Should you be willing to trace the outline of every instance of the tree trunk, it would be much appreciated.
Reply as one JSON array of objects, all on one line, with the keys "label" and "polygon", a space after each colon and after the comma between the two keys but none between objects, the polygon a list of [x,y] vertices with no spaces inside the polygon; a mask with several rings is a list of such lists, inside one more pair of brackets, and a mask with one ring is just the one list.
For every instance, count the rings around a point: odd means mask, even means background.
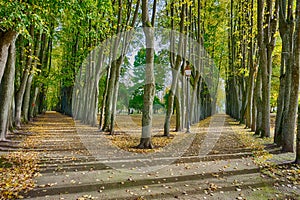
[{"label": "tree trunk", "polygon": [[294,45],[291,65],[292,69],[291,83],[290,102],[288,112],[289,119],[289,123],[285,124],[286,127],[284,127],[283,131],[284,138],[282,147],[282,151],[285,152],[294,152],[295,130],[296,121],[298,105],[299,83],[299,78],[300,56],[300,2],[298,1],[297,0],[296,18],[295,23],[296,21],[295,33],[292,39],[294,40],[293,43]]},{"label": "tree trunk", "polygon": [[[32,62],[33,55],[34,51],[33,48],[33,44],[34,43],[30,42],[29,43],[28,49],[29,53],[24,71],[22,76],[21,83],[19,89],[16,94],[16,103],[15,124],[17,128],[20,128],[21,124],[21,115],[24,95],[28,79]],[[34,28],[32,25],[30,28],[30,32],[32,39],[33,41],[34,39]]]},{"label": "tree trunk", "polygon": [[115,117],[116,117],[117,103],[118,98],[119,84],[120,71],[121,65],[123,61],[123,56],[120,56],[116,63],[116,76],[115,80],[114,87],[115,88],[113,92],[112,103],[112,111],[110,123],[110,134],[112,134],[114,133]]},{"label": "tree trunk", "polygon": [[[182,35],[181,33],[179,38],[178,45],[178,50],[176,58],[176,60],[174,60],[175,56],[175,41],[174,34],[171,30],[170,37],[170,41],[171,45],[170,46],[170,60],[172,71],[172,80],[171,87],[169,91],[168,102],[167,108],[164,125],[164,136],[165,136],[169,137],[171,118],[174,106],[174,100],[177,88],[178,82],[178,76],[180,72],[180,68],[182,60],[182,44],[183,40]],[[184,29],[185,7],[183,4],[180,15],[180,25],[179,23],[180,29],[180,34],[181,32],[182,33]],[[174,13],[174,8],[172,2],[171,9],[171,17],[173,17]],[[171,25],[173,29],[174,27],[174,22],[172,18],[172,22]]]},{"label": "tree trunk", "polygon": [[110,128],[111,122],[112,104],[113,99],[113,95],[114,87],[116,76],[116,60],[114,60],[111,64],[110,76],[109,77],[108,81],[108,86],[106,90],[107,94],[105,103],[104,114],[104,120],[102,130],[105,131],[110,131],[111,127]]},{"label": "tree trunk", "polygon": [[[23,108],[24,122],[27,123],[30,117],[29,114],[30,102],[30,98],[32,82],[34,77],[34,72],[30,72],[30,74],[28,78],[25,92],[24,97]],[[35,58],[34,63],[32,67],[31,68],[30,66],[31,70],[35,70],[36,67],[37,69],[38,61],[37,57],[38,58],[40,53],[41,41],[42,34],[40,33],[38,33],[38,37],[36,41],[35,40],[34,55]]]},{"label": "tree trunk", "polygon": [[8,56],[9,52],[8,50],[17,33],[13,31],[5,31],[7,32],[0,31],[0,82],[1,84],[2,77],[4,73]]},{"label": "tree trunk", "polygon": [[298,113],[297,128],[297,133],[296,148],[296,158],[295,162],[296,164],[300,164],[300,105],[298,105]]},{"label": "tree trunk", "polygon": [[25,91],[23,103],[23,108],[24,122],[27,123],[29,118],[28,112],[29,110],[30,97],[32,81],[33,81],[33,76],[35,76],[31,73],[28,78]]},{"label": "tree trunk", "polygon": [[2,81],[0,85],[0,141],[2,141],[6,139],[7,126],[8,122],[9,110],[10,110],[13,96],[13,92],[12,88],[14,88],[15,67],[16,54],[15,51],[15,39],[13,38],[11,42],[10,46],[8,50],[8,56],[4,73]]},{"label": "tree trunk", "polygon": [[[299,76],[300,60],[300,2],[298,1],[297,0],[296,15],[296,20],[295,39],[295,65],[294,63],[295,70],[298,70],[298,76]],[[300,164],[300,113],[298,110],[298,128],[297,132],[296,151],[296,161],[294,161],[298,164]],[[298,78],[298,85],[299,83],[299,77]],[[296,95],[298,96],[297,93]],[[299,106],[298,109],[299,111]]]},{"label": "tree trunk", "polygon": [[182,131],[183,127],[182,128],[181,117],[182,115],[181,110],[182,112],[181,105],[181,98],[179,85],[179,81],[177,81],[176,94],[175,99],[176,115],[176,120],[175,131]]},{"label": "tree trunk", "polygon": [[30,102],[29,117],[31,118],[35,117],[37,113],[37,111],[36,107],[37,109],[36,102],[39,91],[39,87],[35,87],[34,93],[31,103]]},{"label": "tree trunk", "polygon": [[260,0],[262,1],[258,1],[257,5],[258,9],[258,12],[257,17],[258,15],[257,23],[258,35],[259,57],[259,66],[261,70],[262,84],[262,122],[261,137],[269,137],[270,135],[270,111],[269,90],[270,92],[269,83],[269,79],[267,57],[267,52],[266,45],[264,41],[265,34],[264,31],[264,19],[265,9],[264,0]]},{"label": "tree trunk", "polygon": [[[289,86],[288,88],[286,83],[287,79],[287,74],[285,64],[285,54],[287,54],[283,52],[286,52],[284,46],[286,46],[286,43],[284,42],[282,44],[281,57],[280,76],[280,83],[279,92],[277,100],[277,108],[275,124],[274,139],[274,143],[280,146],[282,145],[282,122],[284,110],[284,106],[287,100],[288,102],[289,100],[284,98],[286,93],[289,94]],[[285,40],[282,38],[283,42]]]},{"label": "tree trunk", "polygon": [[[152,131],[153,103],[155,92],[155,88],[154,65],[154,17],[155,12],[151,13],[153,18],[150,23],[148,9],[148,0],[142,0],[142,16],[143,28],[144,34],[146,38],[146,61],[145,78],[144,95],[143,99],[144,101],[142,117],[142,132],[140,144],[136,148],[153,148],[151,141]],[[154,9],[156,6],[156,0],[154,0]]]},{"label": "tree trunk", "polygon": [[109,83],[109,79],[111,68],[109,67],[107,68],[106,79],[105,89],[104,91],[102,105],[100,113],[99,127],[100,131],[103,131],[105,115],[106,105],[108,90]]},{"label": "tree trunk", "polygon": [[262,84],[261,81],[261,69],[258,69],[256,81],[254,92],[254,96],[256,107],[256,120],[255,135],[260,135],[262,127],[262,108],[261,91]]}]

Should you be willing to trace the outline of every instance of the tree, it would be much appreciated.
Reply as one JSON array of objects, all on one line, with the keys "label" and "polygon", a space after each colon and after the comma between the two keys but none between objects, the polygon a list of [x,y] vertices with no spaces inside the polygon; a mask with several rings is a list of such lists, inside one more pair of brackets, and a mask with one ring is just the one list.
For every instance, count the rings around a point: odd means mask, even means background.
[{"label": "tree", "polygon": [[146,40],[146,59],[145,74],[144,97],[143,96],[144,103],[142,117],[142,133],[140,143],[136,148],[142,148],[144,149],[153,148],[152,141],[151,143],[152,127],[153,103],[155,93],[155,89],[154,66],[154,27],[156,8],[156,0],[154,0],[152,13],[152,17],[151,22],[149,18],[148,4],[148,0],[142,0],[142,17],[143,29]]},{"label": "tree", "polygon": [[[297,0],[296,11],[296,16],[295,23],[296,21],[295,36],[294,38],[295,42],[295,53],[293,71],[293,81],[296,86],[293,86],[293,89],[297,89],[297,87],[299,92],[299,79],[300,59],[300,2],[298,1]],[[298,164],[300,164],[300,117],[299,106],[298,109],[298,121],[296,147],[296,161],[294,161]],[[292,101],[298,100],[298,96],[300,94],[296,91],[295,91]],[[298,107],[294,105],[295,109],[296,108]]]},{"label": "tree", "polygon": [[15,67],[15,50],[16,52],[15,46],[15,42],[16,41],[12,40],[8,51],[8,56],[6,65],[3,78],[0,87],[0,109],[1,107],[0,116],[0,141],[2,141],[6,139],[6,135],[8,123],[9,109],[10,111],[13,96],[13,92],[12,88],[14,88]]},{"label": "tree", "polygon": [[[179,68],[180,68],[182,61],[183,49],[183,36],[185,17],[185,12],[186,4],[184,3],[181,8],[180,17],[180,23],[179,25],[180,29],[180,33],[178,45],[177,55],[175,55],[176,50],[175,49],[175,37],[171,31],[170,36],[170,60],[172,72],[172,82],[168,97],[166,115],[164,125],[164,136],[165,136],[169,137],[171,116],[173,111],[175,93],[178,82],[178,77],[180,72]],[[174,26],[174,22],[172,18],[174,17],[174,2],[171,2],[171,13],[171,26],[172,30],[176,30]],[[179,112],[179,109],[176,111]]]},{"label": "tree", "polygon": [[293,90],[299,88],[298,83],[299,79],[297,71],[296,57],[297,51],[297,35],[295,27],[295,20],[298,16],[294,16],[294,1],[290,1],[280,0],[279,3],[280,12],[279,13],[279,28],[280,36],[282,40],[281,60],[280,79],[280,85],[279,96],[277,101],[278,105],[278,111],[276,117],[275,132],[274,141],[278,146],[282,146],[282,151],[287,152],[294,152],[294,139],[296,118],[298,102],[298,92]]}]

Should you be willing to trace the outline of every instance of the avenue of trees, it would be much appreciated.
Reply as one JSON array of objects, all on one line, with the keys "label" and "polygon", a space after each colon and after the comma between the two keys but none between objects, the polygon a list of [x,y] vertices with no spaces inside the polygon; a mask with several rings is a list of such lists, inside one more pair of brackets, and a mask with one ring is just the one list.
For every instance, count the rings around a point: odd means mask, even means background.
[{"label": "avenue of trees", "polygon": [[[243,0],[239,1],[229,0],[168,0],[164,1],[154,0],[50,0],[14,1],[2,0],[0,6],[0,140],[5,141],[9,132],[19,128],[35,116],[48,110],[56,110],[69,115],[89,125],[98,126],[100,130],[114,134],[116,115],[121,106],[142,111],[142,132],[139,148],[152,148],[151,138],[153,113],[156,105],[163,109],[165,114],[164,129],[164,136],[170,136],[170,123],[172,114],[176,119],[176,132],[186,129],[187,122],[196,123],[205,118],[216,113],[217,95],[220,78],[225,81],[226,103],[226,113],[243,123],[261,137],[271,137],[270,112],[276,111],[274,143],[282,147],[282,152],[292,152],[296,149],[297,155],[296,162],[300,164],[300,126],[296,132],[299,86],[300,48],[300,0]],[[162,29],[171,31],[166,32],[167,37],[161,42],[165,49],[156,52],[155,32]],[[190,79],[186,79],[185,68],[189,65],[192,71]],[[138,28],[142,28],[143,36],[136,37],[133,32]],[[141,39],[146,46],[139,48],[134,45]],[[132,95],[126,96],[126,91],[131,91]],[[133,81],[133,85],[128,84],[125,80]],[[159,97],[158,92],[162,92],[164,97]],[[189,115],[185,115],[189,104]],[[131,72],[137,72],[129,79]],[[171,85],[165,87],[167,80]],[[187,96],[188,85],[191,89]],[[134,62],[129,61],[134,57]]]}]

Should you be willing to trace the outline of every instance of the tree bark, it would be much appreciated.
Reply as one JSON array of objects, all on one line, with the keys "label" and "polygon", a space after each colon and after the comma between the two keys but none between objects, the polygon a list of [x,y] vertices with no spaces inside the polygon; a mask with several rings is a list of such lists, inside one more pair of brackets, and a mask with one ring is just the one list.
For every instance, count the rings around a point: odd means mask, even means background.
[{"label": "tree bark", "polygon": [[39,87],[35,87],[34,92],[33,98],[32,99],[30,103],[29,116],[29,118],[31,118],[35,117],[37,113],[37,111],[36,107],[37,109],[36,102],[39,91]]},{"label": "tree bark", "polygon": [[279,27],[280,35],[282,39],[282,53],[281,62],[282,66],[281,71],[281,76],[280,89],[285,91],[280,91],[280,93],[284,93],[283,97],[279,97],[278,104],[279,108],[276,120],[274,142],[278,145],[283,147],[282,150],[284,152],[292,152],[294,149],[294,138],[295,126],[296,112],[293,107],[295,107],[295,92],[291,90],[295,87],[293,82],[294,76],[293,71],[295,70],[294,61],[296,48],[294,51],[294,28],[295,24],[293,7],[294,5],[293,1],[289,1],[286,4],[286,0],[281,0],[279,6],[280,6],[279,19]]},{"label": "tree bark", "polygon": [[[179,68],[180,68],[182,60],[182,52],[183,46],[182,48],[183,43],[183,39],[182,35],[181,33],[179,39],[178,44],[178,50],[176,58],[173,64],[172,61],[174,60],[175,54],[175,49],[170,49],[170,55],[172,71],[172,80],[171,87],[169,92],[167,109],[165,118],[164,127],[164,136],[165,136],[169,137],[171,118],[174,106],[174,98],[176,93],[178,78],[178,76],[180,72]],[[183,4],[182,7],[180,16],[180,34],[181,32],[182,33],[184,29],[185,13],[185,4]],[[171,48],[175,46],[174,41],[174,36],[172,32],[170,34],[171,41],[170,42],[172,43]]]},{"label": "tree bark", "polygon": [[[294,66],[298,71],[298,76],[299,76],[300,60],[300,2],[298,1],[297,0],[296,13],[296,20],[295,39],[295,62]],[[296,151],[296,158],[295,162],[298,164],[300,164],[300,112],[298,111],[298,128],[297,132]],[[298,85],[299,83],[299,77],[298,78]],[[296,94],[297,96],[299,95],[297,94]],[[299,108],[297,109],[300,110]]]},{"label": "tree bark", "polygon": [[6,139],[7,128],[9,112],[10,110],[13,96],[13,92],[12,88],[14,88],[15,67],[16,54],[15,49],[15,38],[14,36],[11,42],[8,51],[8,56],[4,73],[1,84],[0,85],[0,141],[2,141]]},{"label": "tree bark", "polygon": [[299,78],[300,56],[300,4],[298,0],[297,2],[296,15],[295,26],[296,24],[294,35],[292,35],[293,43],[292,41],[293,47],[293,54],[291,55],[292,59],[290,65],[291,63],[292,71],[291,82],[290,101],[288,110],[289,122],[284,124],[283,131],[284,138],[282,147],[282,151],[285,152],[294,152],[295,132],[295,128],[297,116],[298,103],[299,85]]},{"label": "tree bark", "polygon": [[258,35],[259,57],[259,67],[261,68],[262,86],[262,122],[261,137],[270,137],[270,110],[269,91],[270,91],[269,84],[268,64],[267,61],[267,52],[266,45],[264,41],[265,34],[264,31],[264,19],[265,9],[264,0],[262,0],[257,2],[258,12],[257,17],[258,15],[257,23]]},{"label": "tree bark", "polygon": [[30,99],[31,87],[34,75],[32,74],[34,73],[31,73],[28,78],[25,91],[24,96],[23,104],[23,108],[22,108],[23,110],[24,122],[27,123],[29,119],[29,117],[28,112],[29,114]]},{"label": "tree bark", "polygon": [[299,115],[300,111],[300,105],[298,105],[298,113],[297,128],[297,135],[296,139],[297,137],[296,144],[296,158],[295,162],[296,164],[300,164],[300,113]]},{"label": "tree bark", "polygon": [[0,84],[5,70],[7,60],[9,52],[8,49],[14,39],[17,34],[15,31],[4,31],[6,32],[0,31]]},{"label": "tree bark", "polygon": [[[33,44],[34,43],[30,42],[29,43],[28,49],[29,53],[24,71],[22,77],[20,86],[16,94],[16,103],[15,124],[17,128],[20,128],[21,124],[21,115],[24,95],[29,75],[32,62],[33,55],[34,51],[33,48]],[[34,39],[34,27],[32,24],[30,28],[30,32],[32,39],[33,41]]]},{"label": "tree bark", "polygon": [[[142,117],[142,132],[140,144],[136,148],[153,148],[151,141],[152,131],[153,104],[154,97],[155,93],[155,89],[154,66],[154,19],[150,20],[149,21],[148,4],[148,0],[142,0],[142,16],[143,28],[144,34],[146,38],[146,60],[145,79],[144,94],[143,99],[144,101]],[[154,0],[154,4],[156,4],[156,0]],[[154,15],[151,16],[154,17]]]},{"label": "tree bark", "polygon": [[[26,88],[24,96],[23,108],[24,122],[27,123],[30,117],[29,115],[30,101],[31,88],[34,76],[34,72],[30,72],[30,74],[27,81]],[[37,69],[38,61],[37,57],[38,58],[40,53],[41,39],[42,34],[40,33],[38,33],[38,37],[36,41],[35,40],[34,55],[35,60],[34,61],[33,66],[29,67],[32,68],[29,70],[35,70],[36,67]]]},{"label": "tree bark", "polygon": [[261,80],[261,69],[258,69],[256,81],[254,92],[254,96],[256,107],[256,120],[255,135],[260,135],[262,127],[262,104],[261,89],[262,85]]}]

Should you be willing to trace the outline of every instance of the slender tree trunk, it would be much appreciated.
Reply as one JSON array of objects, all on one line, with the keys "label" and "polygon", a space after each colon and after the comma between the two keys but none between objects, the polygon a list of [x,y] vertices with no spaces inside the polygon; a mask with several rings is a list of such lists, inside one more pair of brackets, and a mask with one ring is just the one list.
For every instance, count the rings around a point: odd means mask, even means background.
[{"label": "slender tree trunk", "polygon": [[[290,100],[286,99],[285,98],[286,95],[289,96],[289,86],[287,86],[286,82],[289,83],[289,82],[287,79],[287,74],[289,70],[286,70],[286,68],[285,55],[288,49],[285,48],[286,44],[287,43],[283,42],[282,45],[280,73],[280,84],[278,97],[277,102],[277,108],[275,124],[274,139],[274,143],[275,143],[280,146],[282,145],[282,124],[284,109],[284,105],[287,103],[285,102]],[[285,40],[283,39],[282,39],[283,41]]]},{"label": "slender tree trunk", "polygon": [[39,87],[35,87],[34,92],[34,93],[31,103],[30,102],[29,117],[31,118],[35,117],[37,113],[37,109],[35,108],[37,108],[36,103],[37,97],[39,93]]},{"label": "slender tree trunk", "polygon": [[[170,44],[171,42],[170,49],[170,60],[172,72],[172,80],[171,87],[169,92],[167,109],[165,118],[164,127],[164,136],[170,137],[169,136],[170,129],[171,117],[173,112],[174,104],[174,100],[177,88],[178,76],[180,72],[179,68],[180,68],[181,63],[182,59],[181,57],[182,53],[182,45],[183,39],[181,34],[179,39],[178,46],[178,53],[176,57],[175,52],[175,41],[174,34],[171,30],[170,37]],[[182,34],[184,27],[184,19],[185,15],[184,11],[184,7],[183,5],[181,10],[180,17],[180,31]],[[172,2],[171,7],[171,17],[173,17],[174,13],[174,7]],[[174,29],[174,22],[172,18],[171,25],[173,31]]]},{"label": "slender tree trunk", "polygon": [[256,120],[255,135],[260,135],[262,127],[262,104],[261,89],[262,85],[261,78],[261,69],[258,69],[256,81],[254,93],[254,98],[256,102],[256,108],[257,112],[256,113]]},{"label": "slender tree trunk", "polygon": [[177,81],[176,94],[175,98],[176,114],[176,120],[175,131],[182,131],[183,129],[181,121],[181,117],[182,115],[181,110],[182,112],[181,105],[181,97],[180,92],[179,81]]},{"label": "slender tree trunk", "polygon": [[[27,81],[26,88],[24,96],[23,104],[23,108],[24,122],[27,123],[30,117],[29,114],[30,102],[30,98],[32,82],[34,77],[34,72],[30,72],[30,74]],[[34,55],[35,59],[34,62],[33,67],[30,67],[31,69],[32,70],[36,68],[37,68],[38,62],[37,58],[39,57],[40,51],[40,46],[42,33],[38,33],[38,37],[35,43],[35,45],[34,50],[35,48]]]},{"label": "slender tree trunk", "polygon": [[13,96],[13,92],[12,88],[14,88],[15,67],[16,54],[15,49],[15,38],[13,38],[13,39],[8,50],[8,56],[4,73],[0,86],[0,141],[2,141],[6,139],[7,127],[8,123],[9,109],[10,111]]},{"label": "slender tree trunk", "polygon": [[115,80],[116,78],[116,60],[115,60],[111,63],[111,67],[108,85],[107,90],[106,88],[107,94],[105,103],[105,107],[104,110],[105,110],[104,114],[104,118],[102,130],[105,131],[110,131],[112,107],[113,93]]},{"label": "slender tree trunk", "polygon": [[[298,69],[298,76],[299,76],[300,60],[300,2],[298,1],[297,0],[296,13],[296,20],[295,39],[295,65],[294,63],[295,72],[295,74]],[[298,110],[298,129],[297,133],[296,152],[296,158],[295,162],[298,164],[300,164],[300,113]],[[299,83],[299,77],[298,78],[298,85]],[[297,94],[296,94],[297,96],[299,95]],[[299,111],[299,106],[298,109]],[[296,78],[295,76],[294,78]]]},{"label": "slender tree trunk", "polygon": [[97,124],[98,106],[99,85],[100,78],[105,72],[103,69],[103,59],[104,55],[103,54],[104,48],[105,47],[101,46],[98,53],[95,54],[98,59],[95,68],[96,68],[96,72],[95,79],[93,83],[94,84],[93,89],[92,95],[93,95],[92,105],[91,107],[92,115],[90,120],[92,126],[96,126]]},{"label": "slender tree trunk", "polygon": [[259,67],[261,68],[262,86],[262,122],[261,137],[269,137],[270,135],[270,111],[269,90],[270,92],[269,83],[269,79],[267,58],[266,45],[264,42],[264,26],[263,28],[264,22],[264,17],[265,9],[264,0],[260,0],[262,1],[258,1],[257,8],[258,6],[258,17],[257,21],[258,27],[258,35],[259,57]]},{"label": "slender tree trunk", "polygon": [[255,73],[256,75],[254,78],[253,83],[253,92],[252,105],[252,109],[251,107],[252,112],[251,119],[252,117],[251,124],[251,131],[255,132],[256,128],[257,111],[257,105],[255,97],[256,95],[255,96],[256,92],[255,89],[255,85],[254,81],[256,76],[257,78],[257,72]]},{"label": "slender tree trunk", "polygon": [[186,110],[186,83],[185,78],[183,74],[184,74],[184,70],[182,65],[181,70],[181,72],[182,76],[180,77],[181,85],[181,94],[180,92],[181,98],[181,121],[182,119],[181,123],[183,128],[186,128],[186,114],[185,116]]},{"label": "slender tree trunk", "polygon": [[120,56],[116,63],[116,76],[115,80],[114,87],[115,88],[113,92],[112,103],[112,111],[110,123],[110,134],[114,134],[114,129],[116,113],[117,103],[118,98],[119,84],[120,71],[121,65],[123,61],[123,56]]},{"label": "slender tree trunk", "polygon": [[29,112],[30,95],[31,91],[31,84],[32,86],[33,76],[35,76],[31,73],[28,78],[25,91],[23,103],[23,108],[24,122],[27,123],[29,118],[28,112]]},{"label": "slender tree trunk", "polygon": [[109,81],[110,68],[107,69],[106,78],[106,83],[105,90],[103,95],[103,99],[100,113],[99,128],[102,132],[104,130],[102,129],[104,125],[104,118],[106,106],[106,102],[108,90],[107,91],[108,87]]},{"label": "slender tree trunk", "polygon": [[[112,111],[110,125],[111,129],[110,130],[110,134],[113,134],[114,132],[114,128],[117,109],[118,94],[119,88],[119,80],[120,76],[121,66],[124,60],[125,55],[129,46],[132,37],[132,33],[128,31],[123,34],[121,34],[124,39],[123,40],[122,51],[121,55],[118,59],[116,63],[116,76],[114,86],[112,105]],[[138,16],[138,12],[140,4],[140,0],[138,0],[136,4],[135,10],[132,21],[130,25],[132,27],[134,27]],[[119,5],[120,5],[119,9],[119,13],[120,19],[122,16],[122,0],[119,0]],[[127,21],[125,22],[127,26],[129,23],[130,18],[128,14],[128,16]],[[128,6],[130,9],[132,5],[131,4],[132,2],[131,1]],[[121,24],[121,22],[117,23],[120,24]]]},{"label": "slender tree trunk", "polygon": [[[17,128],[20,128],[21,124],[21,120],[22,110],[24,95],[26,88],[27,83],[29,75],[32,62],[33,54],[34,52],[33,47],[33,43],[31,42],[29,42],[28,50],[29,52],[26,65],[22,76],[21,83],[19,89],[16,94],[16,110],[15,117],[16,115],[15,121],[16,119],[15,124]],[[32,38],[33,41],[34,39],[34,27],[32,26],[30,27],[30,31]]]},{"label": "slender tree trunk", "polygon": [[[252,36],[253,32],[253,28],[251,27],[249,31],[250,38],[250,41],[248,45],[249,50],[248,51],[248,63],[250,70],[248,83],[247,92],[247,101],[246,114],[247,112],[246,119],[246,127],[251,128],[253,123],[253,116],[252,118],[253,113],[252,108],[253,110],[253,102],[254,84],[255,80],[256,66],[254,65],[253,56],[254,48]],[[253,26],[253,5],[251,4],[252,5],[251,10],[251,20],[248,22],[250,23],[249,26]],[[253,2],[253,0],[252,0],[252,4]]]},{"label": "slender tree trunk", "polygon": [[[117,61],[121,56],[117,59],[117,53],[120,46],[120,39],[121,38],[117,37],[113,39],[112,54],[111,70],[110,71],[109,81],[107,91],[107,97],[105,103],[106,103],[105,108],[104,117],[104,121],[102,129],[103,131],[107,131],[111,132],[112,129],[111,124],[112,124],[111,119],[114,118],[112,115],[114,113],[113,109],[114,105],[113,105],[115,93],[114,92],[116,88],[115,89],[116,78],[118,70]],[[116,34],[120,34],[121,33],[122,19],[123,9],[122,0],[118,0],[118,18]]]},{"label": "slender tree trunk", "polygon": [[296,148],[296,158],[295,162],[296,164],[300,164],[300,105],[298,105],[298,114],[297,127]]}]

